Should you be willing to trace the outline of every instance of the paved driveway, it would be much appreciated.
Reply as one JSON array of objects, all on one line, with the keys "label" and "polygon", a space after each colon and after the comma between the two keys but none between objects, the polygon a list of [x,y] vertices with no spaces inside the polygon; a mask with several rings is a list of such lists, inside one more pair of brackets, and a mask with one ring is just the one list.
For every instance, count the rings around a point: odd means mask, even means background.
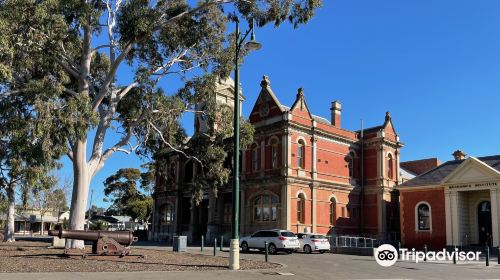
[{"label": "paved driveway", "polygon": [[[490,267],[485,267],[484,263],[454,265],[445,263],[419,263],[399,262],[389,268],[384,268],[378,265],[372,257],[366,257],[330,254],[313,254],[309,255],[298,253],[288,255],[283,254],[270,256],[270,261],[285,264],[284,268],[278,271],[281,275],[273,271],[223,271],[181,272],[138,272],[116,273],[49,273],[27,274],[0,274],[0,279],[19,280],[60,280],[64,279],[81,280],[95,280],[100,279],[115,280],[138,280],[176,279],[197,280],[216,280],[277,279],[385,279],[389,278],[424,279],[475,279],[500,278],[500,267],[493,259]],[[242,258],[264,260],[264,254],[255,252],[247,254],[241,254]],[[189,248],[189,253],[204,254],[212,254],[213,248],[207,247],[203,253],[197,248]],[[147,247],[153,249],[171,250],[171,247],[151,247]],[[227,256],[227,252],[216,251],[218,255]]]}]

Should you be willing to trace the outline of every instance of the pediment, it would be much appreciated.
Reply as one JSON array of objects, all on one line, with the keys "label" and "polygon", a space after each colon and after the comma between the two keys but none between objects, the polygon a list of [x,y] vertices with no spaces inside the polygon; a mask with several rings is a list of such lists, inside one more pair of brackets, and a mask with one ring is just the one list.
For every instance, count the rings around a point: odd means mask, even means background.
[{"label": "pediment", "polygon": [[442,181],[443,184],[451,184],[466,183],[486,181],[491,181],[500,180],[500,172],[486,164],[475,158],[470,157],[461,164]]}]

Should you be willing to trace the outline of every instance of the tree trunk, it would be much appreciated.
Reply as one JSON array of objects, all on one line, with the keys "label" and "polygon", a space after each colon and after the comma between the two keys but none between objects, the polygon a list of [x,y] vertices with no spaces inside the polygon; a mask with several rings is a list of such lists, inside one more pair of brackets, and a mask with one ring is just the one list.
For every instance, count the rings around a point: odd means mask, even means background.
[{"label": "tree trunk", "polygon": [[45,216],[41,215],[41,222],[40,235],[43,236],[44,232],[44,217]]},{"label": "tree trunk", "polygon": [[[90,185],[90,177],[89,167],[86,161],[86,148],[87,140],[85,139],[76,143],[73,150],[73,172],[74,176],[72,198],[70,212],[70,230],[83,230],[85,222],[85,211],[87,202],[87,198]],[[84,242],[80,240],[68,240],[66,244],[66,248],[73,248],[84,249]]]},{"label": "tree trunk", "polygon": [[11,186],[6,188],[6,190],[8,198],[8,214],[7,223],[5,227],[4,236],[4,241],[7,242],[14,242],[15,240],[14,234],[15,222],[15,187]]}]

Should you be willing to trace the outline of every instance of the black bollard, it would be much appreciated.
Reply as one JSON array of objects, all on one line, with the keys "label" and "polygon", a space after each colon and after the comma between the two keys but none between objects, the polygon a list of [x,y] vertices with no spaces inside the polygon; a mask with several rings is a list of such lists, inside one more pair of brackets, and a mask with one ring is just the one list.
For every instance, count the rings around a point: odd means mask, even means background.
[{"label": "black bollard", "polygon": [[217,240],[215,237],[214,241],[213,252],[213,256],[216,256]]},{"label": "black bollard", "polygon": [[490,258],[489,248],[490,247],[486,246],[486,266],[489,266],[489,256]]},{"label": "black bollard", "polygon": [[221,236],[220,243],[220,251],[223,251],[223,236]]},{"label": "black bollard", "polygon": [[268,262],[268,258],[269,254],[268,249],[268,242],[266,241],[264,242],[265,250],[265,262]]},{"label": "black bollard", "polygon": [[455,264],[457,264],[457,249],[455,245],[454,247],[453,262]]},{"label": "black bollard", "polygon": [[497,261],[499,265],[500,263],[500,246],[498,246],[497,251]]},{"label": "black bollard", "polygon": [[204,237],[202,234],[201,239],[201,252],[203,252],[204,246]]},{"label": "black bollard", "polygon": [[424,253],[425,253],[424,257],[424,261],[427,261],[427,255],[428,249],[427,251],[427,246],[425,243],[424,248]]}]

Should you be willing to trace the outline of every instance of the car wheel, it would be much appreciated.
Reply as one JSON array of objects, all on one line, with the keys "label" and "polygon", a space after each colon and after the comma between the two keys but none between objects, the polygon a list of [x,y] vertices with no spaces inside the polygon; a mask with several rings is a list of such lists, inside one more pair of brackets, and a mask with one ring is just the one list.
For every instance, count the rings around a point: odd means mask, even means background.
[{"label": "car wheel", "polygon": [[241,246],[241,250],[246,253],[249,252],[249,248],[247,242],[243,242]]},{"label": "car wheel", "polygon": [[305,245],[303,249],[305,253],[310,254],[312,253],[312,250],[310,246],[309,245]]},{"label": "car wheel", "polygon": [[271,244],[268,245],[268,250],[269,254],[275,255],[276,253],[277,255],[277,249],[275,245],[271,243]]}]

